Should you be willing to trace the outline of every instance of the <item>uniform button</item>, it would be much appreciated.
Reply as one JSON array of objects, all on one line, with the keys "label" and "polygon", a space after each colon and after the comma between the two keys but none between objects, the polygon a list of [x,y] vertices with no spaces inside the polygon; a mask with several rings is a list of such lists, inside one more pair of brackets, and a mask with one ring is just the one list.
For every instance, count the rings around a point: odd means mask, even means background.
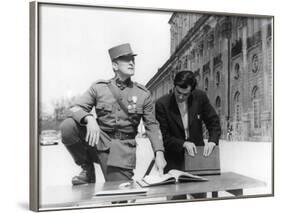
[{"label": "uniform button", "polygon": [[120,108],[117,108],[118,111],[120,111]]}]

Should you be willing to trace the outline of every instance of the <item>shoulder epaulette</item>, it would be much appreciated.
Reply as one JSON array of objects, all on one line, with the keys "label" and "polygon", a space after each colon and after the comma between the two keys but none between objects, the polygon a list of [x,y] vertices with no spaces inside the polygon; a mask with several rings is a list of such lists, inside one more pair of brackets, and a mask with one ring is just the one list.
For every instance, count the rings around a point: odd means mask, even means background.
[{"label": "shoulder epaulette", "polygon": [[99,80],[94,83],[98,84],[107,84],[111,81],[107,80]]},{"label": "shoulder epaulette", "polygon": [[149,90],[143,85],[136,82],[134,82],[137,87],[147,92],[149,92]]}]

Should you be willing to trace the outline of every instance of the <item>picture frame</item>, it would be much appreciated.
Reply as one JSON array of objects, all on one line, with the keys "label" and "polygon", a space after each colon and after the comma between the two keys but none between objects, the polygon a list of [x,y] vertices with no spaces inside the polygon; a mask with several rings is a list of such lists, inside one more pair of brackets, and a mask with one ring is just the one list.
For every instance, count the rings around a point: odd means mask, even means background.
[{"label": "picture frame", "polygon": [[[170,10],[155,8],[135,8],[112,6],[58,3],[36,1],[30,3],[30,209],[36,211],[104,207],[197,201],[270,196],[274,195],[274,174],[273,106],[273,47],[274,17],[248,14],[236,14],[181,10]],[[156,55],[165,50],[166,54],[153,65],[155,71],[147,74],[135,76],[137,81],[142,81],[150,91],[153,101],[168,93],[172,92],[174,75],[181,70],[191,68],[196,75],[198,86],[207,93],[218,114],[221,113],[222,137],[225,141],[220,144],[221,176],[207,176],[210,183],[217,183],[217,188],[210,189],[208,184],[189,184],[186,189],[178,190],[176,186],[166,185],[142,189],[136,185],[124,195],[124,189],[111,183],[89,184],[78,186],[71,186],[70,177],[62,178],[57,171],[63,167],[55,159],[63,153],[67,156],[57,159],[69,162],[71,170],[76,167],[70,156],[63,147],[58,131],[59,124],[65,117],[64,112],[59,111],[60,104],[68,106],[74,92],[79,95],[91,84],[84,86],[83,79],[75,92],[59,86],[75,82],[69,78],[64,79],[67,73],[63,69],[71,71],[76,81],[80,75],[71,66],[77,68],[83,64],[87,64],[82,68],[88,72],[96,66],[85,53],[79,56],[83,51],[94,56],[110,69],[110,62],[106,52],[112,45],[125,40],[133,41],[138,51],[147,48],[142,54]],[[133,21],[123,22],[130,18],[137,23],[149,23],[141,20],[148,16],[152,19],[148,30],[151,34],[148,39],[142,34],[128,36],[116,27],[116,22],[123,29]],[[202,191],[204,187],[209,197],[195,199],[173,200],[169,198],[183,193],[192,194]],[[142,168],[138,167],[135,171],[141,178],[153,157],[152,147],[143,157],[147,157],[146,162],[137,161]],[[155,29],[153,24],[162,22],[161,18],[165,20],[167,26],[162,28],[172,37],[164,40],[164,36]],[[159,42],[161,50],[149,47],[141,42],[146,39]],[[96,53],[85,47],[92,42],[103,44]],[[45,106],[45,101],[54,108],[57,106],[56,116],[46,113],[50,106]],[[96,187],[104,193],[120,193],[123,195],[96,195]],[[261,175],[253,165],[257,159],[263,169]],[[101,31],[106,30],[98,34],[96,30],[89,30],[92,23]],[[242,159],[252,159],[242,167]],[[184,32],[184,27],[189,24],[194,26]],[[138,144],[139,152],[145,152],[144,147]],[[61,68],[51,72],[49,68],[53,68],[57,66]],[[199,32],[202,40],[193,37]],[[146,62],[147,58],[140,58],[140,63]],[[117,39],[108,32],[117,33]],[[179,27],[175,22],[180,21],[183,25]],[[117,16],[125,16],[117,22]],[[98,188],[105,185],[109,190]],[[161,41],[170,41],[164,46]],[[71,63],[71,56],[73,61],[78,57],[78,61]],[[66,171],[60,174],[73,174]],[[223,186],[224,181],[231,185]],[[230,169],[232,173],[223,174]],[[253,188],[244,190],[243,186]],[[130,201],[122,204],[123,199]],[[77,26],[82,27],[76,33]],[[236,91],[239,87],[244,88],[240,91]],[[215,47],[217,41],[221,46]],[[237,187],[239,181],[244,183]],[[223,192],[222,186],[229,194]],[[74,49],[82,45],[82,49]],[[270,94],[267,99],[265,93]],[[188,24],[184,25],[189,17]],[[221,25],[216,28],[217,22]],[[51,137],[53,133],[57,138]],[[232,29],[234,22],[236,26]],[[69,66],[63,65],[67,62]],[[86,58],[84,62],[82,56]],[[160,34],[163,38],[159,39]],[[53,174],[57,175],[54,179]]]}]

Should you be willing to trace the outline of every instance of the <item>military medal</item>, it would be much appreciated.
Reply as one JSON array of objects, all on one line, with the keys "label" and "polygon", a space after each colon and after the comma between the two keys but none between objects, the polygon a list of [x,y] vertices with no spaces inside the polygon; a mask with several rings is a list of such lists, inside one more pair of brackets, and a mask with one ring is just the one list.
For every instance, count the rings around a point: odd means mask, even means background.
[{"label": "military medal", "polygon": [[132,96],[132,103],[133,101],[132,107],[134,111],[136,110],[137,96]]},{"label": "military medal", "polygon": [[137,102],[137,96],[132,96],[132,100],[135,105]]},{"label": "military medal", "polygon": [[131,113],[135,113],[136,112],[136,108],[137,96],[131,96],[133,97],[129,97],[128,100],[129,103],[128,108],[128,112]]}]

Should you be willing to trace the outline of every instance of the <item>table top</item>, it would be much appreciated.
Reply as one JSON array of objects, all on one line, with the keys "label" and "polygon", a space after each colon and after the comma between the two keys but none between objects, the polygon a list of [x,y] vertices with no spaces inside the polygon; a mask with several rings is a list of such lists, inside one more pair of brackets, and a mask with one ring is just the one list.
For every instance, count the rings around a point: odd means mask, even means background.
[{"label": "table top", "polygon": [[[47,209],[69,207],[69,208],[73,207],[109,205],[113,201],[139,199],[143,199],[161,197],[178,195],[190,193],[221,191],[250,188],[263,187],[267,185],[264,182],[242,175],[232,172],[227,172],[220,175],[204,176],[209,180],[205,182],[192,182],[171,184],[148,187],[148,191],[144,194],[115,195],[105,196],[95,196],[95,193],[104,190],[115,190],[119,189],[119,185],[125,181],[108,182],[75,186],[56,186],[50,187],[40,193],[40,209]],[[141,188],[138,184],[132,181],[132,184],[125,189],[130,189]]]}]

